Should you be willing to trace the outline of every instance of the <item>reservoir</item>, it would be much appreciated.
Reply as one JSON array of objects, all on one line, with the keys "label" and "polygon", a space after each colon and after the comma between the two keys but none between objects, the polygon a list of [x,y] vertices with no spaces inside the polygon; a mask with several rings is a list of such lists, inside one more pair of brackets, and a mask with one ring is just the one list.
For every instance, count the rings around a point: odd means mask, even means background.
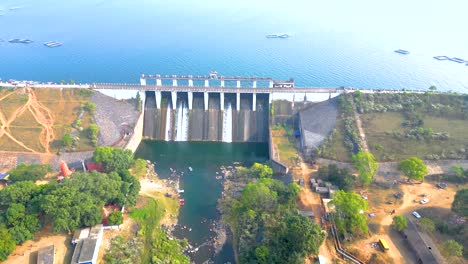
[{"label": "reservoir", "polygon": [[220,216],[216,208],[217,201],[222,191],[222,180],[216,179],[220,172],[220,166],[249,166],[256,162],[265,162],[268,158],[268,145],[264,143],[231,143],[209,142],[179,142],[151,141],[147,140],[141,143],[135,155],[138,158],[149,160],[155,163],[155,169],[160,178],[169,178],[172,170],[176,170],[179,175],[184,172],[180,179],[180,188],[186,190],[183,194],[185,205],[181,207],[177,227],[174,232],[177,237],[188,239],[189,243],[195,247],[205,244],[196,252],[189,254],[192,262],[201,263],[209,260],[219,263],[234,262],[232,246],[228,241],[219,254],[214,258],[214,250],[208,243],[214,236],[214,232],[210,231],[214,222],[219,220]]}]

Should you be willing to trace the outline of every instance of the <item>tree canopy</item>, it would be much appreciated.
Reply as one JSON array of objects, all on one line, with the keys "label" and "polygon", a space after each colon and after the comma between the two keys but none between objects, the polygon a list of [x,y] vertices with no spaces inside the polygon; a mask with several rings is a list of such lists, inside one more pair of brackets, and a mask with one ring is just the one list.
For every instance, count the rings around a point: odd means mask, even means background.
[{"label": "tree canopy", "polygon": [[367,220],[363,212],[368,210],[368,202],[359,195],[355,193],[338,190],[335,194],[331,204],[335,206],[337,214],[334,220],[336,225],[339,230],[346,233],[350,233],[354,235],[367,235],[368,231],[368,227],[366,221]]},{"label": "tree canopy", "polygon": [[273,175],[273,171],[272,168],[267,165],[266,165],[259,163],[254,163],[251,167],[251,171],[257,175],[261,178],[267,177],[271,177]]},{"label": "tree canopy", "polygon": [[398,169],[406,176],[410,179],[416,180],[419,181],[423,181],[428,172],[427,166],[426,166],[422,160],[416,157],[411,157],[399,163],[399,165]]},{"label": "tree canopy", "polygon": [[456,257],[462,256],[463,252],[463,246],[454,240],[448,240],[443,243],[443,250],[445,254],[445,255],[450,256],[458,256]]},{"label": "tree canopy", "polygon": [[297,213],[296,201],[299,191],[297,184],[293,183],[288,186],[279,181],[264,177],[246,185],[239,197],[233,198],[226,198],[221,205],[224,220],[234,232],[236,250],[239,254],[241,263],[303,263],[305,256],[318,253],[318,249],[323,241],[325,236],[320,227],[307,218]]},{"label": "tree canopy", "polygon": [[430,233],[434,232],[435,228],[435,224],[434,223],[431,219],[427,218],[421,218],[417,223],[417,225],[421,230],[425,232]]},{"label": "tree canopy", "polygon": [[352,161],[354,166],[357,170],[359,173],[359,177],[364,186],[368,186],[372,181],[376,172],[377,172],[379,166],[378,163],[372,153],[363,151],[361,151],[356,154],[352,156]]},{"label": "tree canopy", "polygon": [[89,173],[74,173],[72,177],[64,179],[61,184],[52,185],[49,191],[42,196],[40,206],[41,210],[50,216],[53,221],[53,226],[55,231],[71,231],[83,226],[92,226],[101,222],[102,218],[102,206],[109,204],[117,204],[121,206],[127,201],[131,205],[135,203],[140,186],[139,184],[134,183],[130,186],[129,182],[125,181],[136,178],[126,175],[124,180],[118,173],[114,172],[106,174],[95,172]]},{"label": "tree canopy", "polygon": [[454,200],[452,204],[452,211],[462,216],[467,217],[468,215],[468,189],[466,188],[464,189],[458,190],[455,196]]},{"label": "tree canopy", "polygon": [[13,170],[10,173],[9,179],[14,182],[21,181],[32,181],[34,182],[43,178],[44,178],[47,173],[51,171],[51,169],[50,165],[43,165],[35,164],[29,165],[25,163],[21,163]]},{"label": "tree canopy", "polygon": [[67,147],[67,148],[71,146],[73,142],[73,140],[72,136],[68,133],[67,133],[63,135],[61,140],[61,144],[63,147]]},{"label": "tree canopy", "polygon": [[[116,151],[111,149],[112,158],[116,157],[117,163],[110,165],[122,170],[111,171],[107,174],[95,172],[75,172],[71,177],[67,177],[60,182],[52,181],[46,184],[37,185],[33,182],[43,177],[51,168],[47,165],[32,165],[20,164],[12,173],[14,183],[0,190],[0,263],[11,253],[15,246],[33,238],[34,234],[41,228],[44,220],[51,223],[54,231],[73,231],[84,226],[92,226],[102,222],[103,206],[110,204],[121,206],[131,206],[135,205],[140,188],[140,182],[125,169],[132,162],[126,159],[133,156],[124,151]],[[122,222],[122,216],[119,210],[110,217],[110,221],[117,223]]]},{"label": "tree canopy", "polygon": [[335,164],[329,164],[328,166],[324,167],[320,167],[318,173],[321,178],[325,178],[330,182],[339,187],[339,189],[349,192],[350,191],[354,188],[356,181],[356,177],[353,176],[348,169],[341,169]]},{"label": "tree canopy", "polygon": [[97,147],[93,155],[93,159],[95,162],[103,165],[107,172],[116,171],[127,170],[134,164],[134,159],[133,152],[130,150],[116,149],[116,148],[105,146],[107,147]]},{"label": "tree canopy", "polygon": [[5,227],[0,225],[0,261],[2,261],[6,260],[10,253],[14,250],[16,245],[14,240],[12,238],[8,231]]},{"label": "tree canopy", "polygon": [[119,225],[123,223],[123,216],[121,211],[114,211],[110,213],[108,217],[108,225],[110,226]]},{"label": "tree canopy", "polygon": [[400,232],[407,228],[407,219],[402,215],[398,216],[396,216],[393,218],[392,227],[396,230]]}]

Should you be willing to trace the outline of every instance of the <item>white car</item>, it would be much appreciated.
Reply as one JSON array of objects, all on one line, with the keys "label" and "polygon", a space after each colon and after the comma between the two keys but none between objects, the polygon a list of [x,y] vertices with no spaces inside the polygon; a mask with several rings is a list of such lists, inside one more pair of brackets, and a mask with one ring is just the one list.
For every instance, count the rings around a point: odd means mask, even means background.
[{"label": "white car", "polygon": [[420,201],[420,204],[425,204],[429,202],[429,199],[428,198],[424,198],[424,199]]},{"label": "white car", "polygon": [[422,218],[421,217],[421,216],[418,212],[414,211],[413,210],[412,215],[418,219]]}]

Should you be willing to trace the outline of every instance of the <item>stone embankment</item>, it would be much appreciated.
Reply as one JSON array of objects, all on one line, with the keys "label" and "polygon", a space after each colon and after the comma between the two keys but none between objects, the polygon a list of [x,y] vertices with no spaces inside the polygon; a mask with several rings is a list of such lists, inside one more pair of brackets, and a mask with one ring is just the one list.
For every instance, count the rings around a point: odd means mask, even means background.
[{"label": "stone embankment", "polygon": [[98,142],[100,146],[112,146],[118,143],[125,135],[133,132],[133,129],[137,122],[140,115],[135,106],[127,101],[114,99],[99,92],[94,92],[90,99],[91,102],[96,104],[96,110],[94,115],[96,124],[99,126],[99,140]]}]

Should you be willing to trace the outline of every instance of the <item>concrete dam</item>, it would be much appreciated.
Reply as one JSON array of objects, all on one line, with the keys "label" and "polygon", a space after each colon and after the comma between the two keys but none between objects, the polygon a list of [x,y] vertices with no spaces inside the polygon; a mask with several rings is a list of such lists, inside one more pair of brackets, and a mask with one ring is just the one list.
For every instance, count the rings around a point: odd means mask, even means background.
[{"label": "concrete dam", "polygon": [[190,95],[186,92],[161,92],[159,97],[154,91],[145,91],[146,98],[144,108],[144,122],[143,137],[156,140],[175,141],[210,141],[233,142],[268,142],[269,106],[269,94],[256,94],[256,99],[252,94],[216,93],[203,93],[194,92]]},{"label": "concrete dam", "polygon": [[208,141],[231,142],[269,142],[269,109],[274,95],[292,97],[293,103],[295,96],[306,99],[310,95],[314,96],[321,95],[323,100],[333,97],[344,91],[344,88],[332,88],[306,87],[296,88],[293,79],[285,80],[275,80],[271,78],[262,77],[218,76],[217,72],[213,71],[208,75],[203,76],[185,75],[140,75],[140,84],[95,83],[88,86],[89,88],[103,91],[127,91],[136,90],[144,93],[143,122],[143,137],[148,139],[170,141]]}]

